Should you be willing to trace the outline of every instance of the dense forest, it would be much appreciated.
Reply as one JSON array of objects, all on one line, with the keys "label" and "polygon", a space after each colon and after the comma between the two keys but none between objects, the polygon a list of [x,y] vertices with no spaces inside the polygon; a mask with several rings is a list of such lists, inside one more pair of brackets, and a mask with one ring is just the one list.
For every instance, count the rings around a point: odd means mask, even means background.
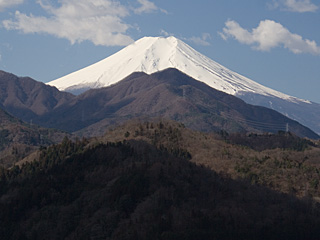
[{"label": "dense forest", "polygon": [[[275,139],[292,138],[292,143],[283,148],[276,148],[274,144],[268,149],[257,151],[247,146],[241,146],[231,143],[232,137],[222,133],[210,135],[188,130],[180,123],[159,121],[161,122],[132,122],[110,130],[103,138],[70,140],[66,137],[61,143],[46,147],[42,147],[36,157],[12,168],[0,170],[0,239],[241,239],[319,239],[320,209],[315,199],[318,195],[316,182],[313,190],[300,196],[299,189],[288,194],[280,177],[295,172],[297,181],[304,181],[312,175],[316,180],[317,165],[313,161],[312,154],[316,154],[318,149],[316,143],[303,140],[297,145],[297,139],[293,136],[278,135]],[[262,172],[275,164],[276,155],[278,162],[272,175],[268,177]],[[274,178],[279,180],[278,188],[267,184]],[[302,154],[309,158],[296,162],[294,158]],[[280,157],[286,152],[286,160]]]}]

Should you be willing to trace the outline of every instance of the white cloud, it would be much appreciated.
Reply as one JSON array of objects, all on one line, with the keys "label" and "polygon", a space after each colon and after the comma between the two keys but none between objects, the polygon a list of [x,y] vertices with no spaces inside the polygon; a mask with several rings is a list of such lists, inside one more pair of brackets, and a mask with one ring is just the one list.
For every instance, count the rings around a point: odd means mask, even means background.
[{"label": "white cloud", "polygon": [[316,5],[311,2],[311,0],[273,0],[273,2],[270,6],[273,8],[280,8],[287,11],[303,13],[306,12],[314,12],[318,10],[319,8],[320,7]]},{"label": "white cloud", "polygon": [[211,45],[209,41],[211,39],[211,35],[208,33],[203,33],[201,37],[196,37],[194,36],[188,39],[186,39],[196,44],[197,45],[205,46],[209,46]]},{"label": "white cloud", "polygon": [[23,0],[0,0],[0,11],[2,11],[6,8],[7,8],[17,5],[21,4],[25,1]]},{"label": "white cloud", "polygon": [[160,11],[167,14],[168,12],[165,10],[157,7],[154,3],[149,1],[150,0],[136,0],[142,5],[138,8],[133,9],[134,13],[139,14],[146,13],[150,13],[156,11]]},{"label": "white cloud", "polygon": [[154,3],[147,0],[138,0],[138,2],[142,5],[138,8],[134,9],[134,11],[136,14],[140,14],[145,12],[149,13],[153,11],[158,10],[158,8]]},{"label": "white cloud", "polygon": [[164,30],[162,28],[159,33],[161,34],[159,35],[162,35],[166,37],[173,35]]},{"label": "white cloud", "polygon": [[261,21],[258,27],[251,30],[251,32],[241,27],[236,21],[228,20],[225,24],[225,28],[223,28],[223,32],[219,33],[222,38],[226,40],[231,37],[244,44],[252,45],[254,49],[262,51],[268,51],[276,47],[282,46],[288,49],[292,52],[297,54],[302,53],[308,53],[316,55],[320,55],[320,47],[313,41],[307,39],[303,39],[300,35],[291,33],[291,32],[279,23],[275,22],[271,20],[267,20]]},{"label": "white cloud", "polygon": [[[130,8],[115,0],[59,0],[60,6],[55,7],[42,0],[38,0],[38,2],[44,10],[48,13],[49,17],[41,16],[27,15],[18,11],[15,14],[14,20],[4,20],[2,23],[7,30],[19,30],[25,34],[36,33],[40,33],[49,34],[61,38],[68,39],[72,44],[84,41],[92,41],[95,45],[114,46],[122,46],[130,43],[134,40],[127,34],[128,29],[132,28],[132,26],[124,22],[124,18],[130,15]],[[147,0],[137,0],[143,5],[137,11],[141,13],[153,11],[157,8],[155,5]]]}]

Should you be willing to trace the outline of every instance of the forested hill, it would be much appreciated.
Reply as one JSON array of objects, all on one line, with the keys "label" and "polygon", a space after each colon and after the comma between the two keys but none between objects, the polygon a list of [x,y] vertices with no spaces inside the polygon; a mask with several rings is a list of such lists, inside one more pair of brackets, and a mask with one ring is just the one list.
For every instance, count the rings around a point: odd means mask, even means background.
[{"label": "forested hill", "polygon": [[[41,150],[38,160],[9,170],[2,169],[0,175],[0,239],[7,239],[176,239],[312,239],[319,239],[320,211],[317,204],[313,204],[309,199],[301,200],[243,180],[234,180],[220,175],[208,168],[191,162],[192,153],[175,145],[169,149],[163,144],[157,145],[169,128],[159,124],[154,130],[164,129],[164,133],[159,132],[159,141],[152,144],[142,140],[142,134],[138,132],[135,141],[126,134],[127,140],[119,142],[100,142],[83,139],[73,142],[66,138],[59,144]],[[171,128],[173,135],[167,135],[169,141],[176,141],[180,139],[179,129],[175,130]],[[141,124],[144,134],[147,129]]]},{"label": "forested hill", "polygon": [[48,146],[48,145],[61,142],[64,136],[70,136],[70,134],[54,129],[49,129],[40,127],[34,124],[29,124],[22,121],[14,117],[2,109],[0,107],[0,166],[7,167],[12,167],[16,162],[29,155],[35,151],[41,146]]}]

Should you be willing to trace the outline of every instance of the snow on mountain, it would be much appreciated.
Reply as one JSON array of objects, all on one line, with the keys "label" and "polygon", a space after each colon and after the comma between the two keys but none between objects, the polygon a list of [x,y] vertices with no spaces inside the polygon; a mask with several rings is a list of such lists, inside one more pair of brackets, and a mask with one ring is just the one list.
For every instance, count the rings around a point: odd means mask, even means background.
[{"label": "snow on mountain", "polygon": [[200,81],[214,88],[232,95],[240,96],[246,93],[252,93],[270,97],[280,98],[292,102],[299,102],[310,103],[307,101],[284,94],[261,85],[243,76],[228,69],[198,52],[182,41],[172,36],[167,38],[159,37],[145,37],[126,47],[113,55],[94,64],[48,83],[49,85],[54,86],[63,91],[77,92],[79,93],[91,88],[96,88],[105,87],[117,83],[134,72],[144,72],[149,74],[169,68],[175,68]]}]

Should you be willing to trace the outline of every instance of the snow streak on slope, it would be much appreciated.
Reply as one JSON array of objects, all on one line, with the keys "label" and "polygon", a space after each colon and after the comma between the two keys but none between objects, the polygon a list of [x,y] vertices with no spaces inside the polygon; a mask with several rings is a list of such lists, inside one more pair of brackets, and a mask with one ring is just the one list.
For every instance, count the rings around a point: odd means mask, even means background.
[{"label": "snow streak on slope", "polygon": [[105,87],[120,81],[134,72],[144,72],[149,74],[169,68],[175,68],[194,78],[195,79],[205,83],[211,87],[230,94],[239,96],[249,92],[266,96],[276,97],[293,102],[309,102],[279,92],[263,86],[226,68],[212,60],[201,54],[177,38],[173,37],[164,38],[160,37],[144,37],[111,56],[103,60],[85,68],[48,83],[49,85],[56,86],[59,90],[70,91],[85,90],[91,88],[96,88]]}]

